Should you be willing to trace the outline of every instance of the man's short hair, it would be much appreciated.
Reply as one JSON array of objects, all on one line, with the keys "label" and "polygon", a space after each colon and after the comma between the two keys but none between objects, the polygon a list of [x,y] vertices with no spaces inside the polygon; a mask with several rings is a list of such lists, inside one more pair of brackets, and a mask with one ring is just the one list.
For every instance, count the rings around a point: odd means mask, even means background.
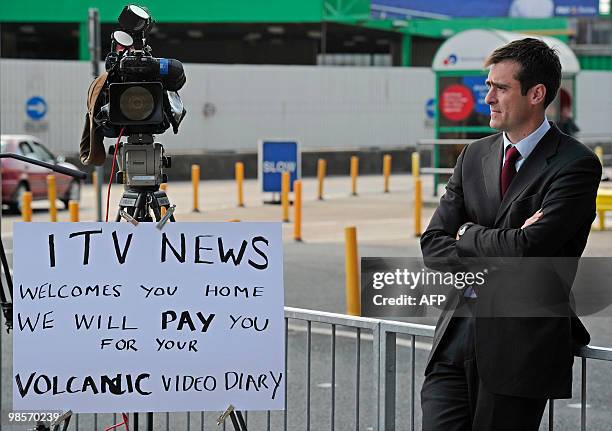
[{"label": "man's short hair", "polygon": [[484,66],[487,67],[507,60],[516,62],[520,65],[520,69],[514,78],[521,84],[521,94],[526,95],[529,89],[538,84],[543,84],[546,89],[546,93],[544,101],[544,108],[546,108],[555,98],[560,86],[561,78],[561,64],[556,51],[541,40],[533,38],[527,38],[513,41],[497,49],[491,53],[485,61]]}]

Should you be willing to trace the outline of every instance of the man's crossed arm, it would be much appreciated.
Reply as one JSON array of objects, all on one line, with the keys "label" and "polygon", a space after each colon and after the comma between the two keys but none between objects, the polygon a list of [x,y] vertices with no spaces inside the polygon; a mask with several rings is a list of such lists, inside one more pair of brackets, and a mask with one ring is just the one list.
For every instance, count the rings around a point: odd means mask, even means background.
[{"label": "man's crossed arm", "polygon": [[543,199],[542,208],[526,220],[520,228],[495,228],[474,224],[459,238],[457,234],[459,227],[467,222],[475,222],[467,217],[464,202],[462,183],[463,160],[466,148],[459,157],[452,176],[447,185],[445,194],[441,199],[440,204],[421,240],[423,255],[427,257],[456,257],[552,256],[567,240],[571,239],[584,224],[592,222],[595,215],[593,205],[601,173],[601,165],[596,157],[586,156],[573,160],[559,170],[552,182]]}]

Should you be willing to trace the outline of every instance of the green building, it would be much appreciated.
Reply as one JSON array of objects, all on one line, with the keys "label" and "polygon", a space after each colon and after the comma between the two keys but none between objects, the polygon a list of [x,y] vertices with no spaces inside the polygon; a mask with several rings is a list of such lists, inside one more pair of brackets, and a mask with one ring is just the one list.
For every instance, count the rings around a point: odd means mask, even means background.
[{"label": "green building", "polygon": [[[180,59],[184,62],[215,63],[379,66],[429,66],[437,49],[444,40],[462,30],[474,28],[490,28],[559,37],[566,41],[577,32],[575,22],[565,18],[531,19],[508,18],[435,20],[381,20],[372,18],[370,0],[233,0],[186,1],[179,3],[151,0],[142,4],[148,8],[158,24],[148,39],[155,55]],[[117,17],[127,2],[114,0],[97,1],[67,0],[60,2],[31,0],[27,2],[4,2],[0,8],[0,56],[6,58],[70,59],[89,60],[87,16],[89,7],[99,8],[102,27],[102,55],[110,50],[110,33],[118,28]],[[580,58],[582,68],[612,69],[612,54],[605,50],[585,52]],[[603,23],[611,23],[608,16]]]}]

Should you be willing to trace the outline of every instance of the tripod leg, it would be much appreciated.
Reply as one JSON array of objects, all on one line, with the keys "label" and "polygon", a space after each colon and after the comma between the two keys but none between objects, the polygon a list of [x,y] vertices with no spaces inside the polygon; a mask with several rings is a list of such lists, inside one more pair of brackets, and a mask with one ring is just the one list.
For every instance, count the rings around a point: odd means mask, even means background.
[{"label": "tripod leg", "polygon": [[159,206],[156,199],[152,199],[151,204],[151,208],[154,214],[155,219],[156,223],[160,221],[162,216],[161,215],[160,207]]},{"label": "tripod leg", "polygon": [[247,428],[246,423],[242,414],[241,411],[236,411],[237,417],[241,427],[241,431],[248,431]]},{"label": "tripod leg", "polygon": [[142,211],[142,217],[146,216],[145,211],[146,197],[146,193],[139,193],[137,199],[136,198],[135,208],[133,216],[136,220],[140,220],[140,215]]},{"label": "tripod leg", "polygon": [[[0,257],[2,268],[6,278],[7,286],[9,290],[10,298],[12,299],[13,290],[13,286],[12,279],[8,263],[4,249],[2,241],[0,239]],[[0,282],[0,301],[4,303],[7,299],[1,281]]]},{"label": "tripod leg", "polygon": [[234,431],[242,431],[239,423],[236,417],[236,415],[234,411],[233,410],[230,414],[230,418],[232,422],[233,428],[234,426]]}]

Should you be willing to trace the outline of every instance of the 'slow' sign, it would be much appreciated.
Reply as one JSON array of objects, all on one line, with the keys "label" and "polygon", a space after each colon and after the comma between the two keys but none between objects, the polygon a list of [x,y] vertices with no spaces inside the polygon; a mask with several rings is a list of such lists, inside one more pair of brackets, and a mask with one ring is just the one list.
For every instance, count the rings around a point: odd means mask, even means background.
[{"label": "'slow' sign", "polygon": [[135,226],[125,223],[17,223],[14,230],[14,335],[13,408],[17,410],[71,410],[77,412],[166,411],[223,410],[231,403],[239,409],[254,410],[282,409],[284,405],[284,306],[281,227],[279,223],[169,223],[160,233],[151,222]]},{"label": "'slow' sign", "polygon": [[297,141],[287,140],[264,140],[259,142],[258,161],[258,176],[260,180],[261,188],[262,192],[281,192],[282,172],[289,172],[290,178],[290,191],[293,191],[293,182],[301,177],[301,158],[299,144]]}]

